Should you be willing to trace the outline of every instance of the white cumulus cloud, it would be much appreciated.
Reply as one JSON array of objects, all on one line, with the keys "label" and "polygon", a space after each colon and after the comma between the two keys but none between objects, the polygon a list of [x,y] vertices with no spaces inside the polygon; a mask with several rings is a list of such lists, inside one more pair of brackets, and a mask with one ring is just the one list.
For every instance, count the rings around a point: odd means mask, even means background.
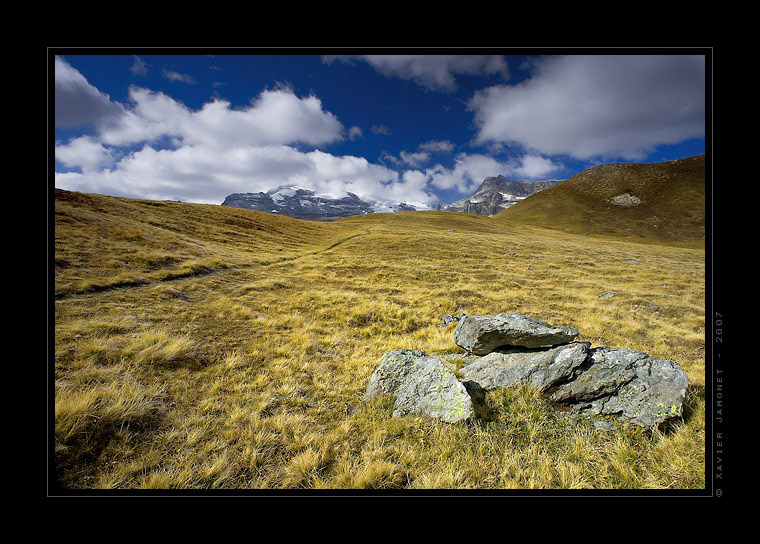
[{"label": "white cumulus cloud", "polygon": [[546,179],[554,172],[562,168],[562,165],[556,163],[548,158],[536,155],[529,154],[517,158],[511,162],[511,167],[510,172],[521,179]]},{"label": "white cumulus cloud", "polygon": [[73,139],[66,144],[57,142],[55,146],[55,159],[70,168],[80,168],[84,171],[91,171],[111,166],[115,160],[111,150],[105,147],[100,143],[91,138],[86,136]]},{"label": "white cumulus cloud", "polygon": [[508,145],[516,144],[544,155],[567,155],[580,159],[620,157],[633,160],[642,158],[658,145],[678,143],[687,139],[703,137],[705,132],[705,57],[700,55],[575,55],[533,59],[533,77],[518,84],[492,86],[476,93],[468,105],[478,130],[475,142],[480,144],[497,143]]},{"label": "white cumulus cloud", "polygon": [[136,76],[140,76],[144,77],[147,76],[147,66],[145,62],[136,55],[134,55],[134,64],[130,68],[131,73]]},{"label": "white cumulus cloud", "polygon": [[144,141],[149,142],[166,137],[176,138],[184,143],[195,144],[201,143],[222,148],[250,145],[254,146],[279,145],[299,142],[314,145],[326,144],[342,138],[343,126],[334,115],[322,109],[321,101],[315,96],[297,97],[290,88],[281,88],[263,91],[247,108],[232,108],[228,101],[217,99],[205,104],[199,110],[194,111],[165,94],[134,86],[129,91],[130,108],[121,116],[100,125],[100,138],[109,145],[127,145]]},{"label": "white cumulus cloud", "polygon": [[[294,183],[322,192],[342,194],[349,190],[362,197],[381,197],[399,181],[399,173],[360,157],[333,155],[317,149],[307,152],[297,149],[296,144],[319,146],[341,140],[347,132],[349,137],[360,137],[358,126],[347,131],[335,115],[323,109],[321,101],[314,95],[299,97],[287,86],[263,91],[245,107],[234,108],[226,100],[214,99],[195,111],[166,94],[135,86],[130,88],[126,105],[114,102],[86,81],[82,75],[62,59],[56,59],[56,102],[78,105],[75,114],[61,115],[60,127],[89,122],[95,129],[94,134],[56,143],[56,160],[68,168],[80,168],[82,172],[59,172],[55,174],[55,186],[65,189],[151,199],[178,199],[194,202],[220,202],[230,193],[266,191],[276,185]],[[95,116],[91,106],[100,106]]]},{"label": "white cumulus cloud", "polygon": [[421,166],[425,163],[430,159],[430,153],[422,151],[418,152],[411,152],[401,151],[400,153],[401,161],[406,164],[412,167],[417,168]]},{"label": "white cumulus cloud", "polygon": [[420,85],[431,90],[452,91],[457,88],[456,79],[456,74],[479,75],[500,74],[505,80],[510,76],[507,64],[503,56],[495,55],[385,55],[323,56],[322,61],[328,64],[336,60],[348,63],[363,59],[380,73],[386,76],[411,80]]},{"label": "white cumulus cloud", "polygon": [[358,126],[353,126],[348,129],[347,138],[352,141],[362,138],[363,138],[363,133],[362,129]]},{"label": "white cumulus cloud", "polygon": [[450,141],[446,140],[442,141],[436,140],[430,140],[432,141],[425,142],[419,145],[419,149],[425,151],[436,153],[450,153],[454,150],[454,145]]},{"label": "white cumulus cloud", "polygon": [[89,124],[96,124],[119,116],[124,113],[121,105],[111,100],[109,96],[103,93],[89,83],[82,75],[60,56],[55,56],[54,61],[54,110],[55,126],[63,128],[71,128]]},{"label": "white cumulus cloud", "polygon": [[498,160],[492,157],[480,154],[471,154],[461,153],[456,156],[453,168],[447,168],[438,164],[431,168],[425,169],[431,184],[436,187],[444,190],[455,189],[464,194],[471,193],[481,184],[486,177],[504,175],[512,169],[509,163]]},{"label": "white cumulus cloud", "polygon": [[460,153],[455,158],[454,166],[450,168],[445,167],[440,164],[416,172],[424,175],[427,183],[441,190],[455,190],[464,195],[472,194],[485,178],[501,175],[514,180],[538,180],[549,179],[551,174],[564,167],[548,158],[535,155],[526,155],[500,160],[494,157],[481,154]]},{"label": "white cumulus cloud", "polygon": [[188,74],[179,73],[175,71],[171,71],[165,69],[164,68],[162,72],[164,77],[172,81],[182,82],[191,85],[197,84],[195,78]]},{"label": "white cumulus cloud", "polygon": [[434,196],[405,180],[400,180],[398,173],[383,166],[370,163],[362,157],[334,155],[317,150],[306,153],[289,146],[238,147],[221,150],[202,144],[195,144],[173,149],[155,149],[148,145],[121,160],[110,170],[98,172],[89,170],[81,173],[56,173],[56,186],[64,189],[120,195],[136,198],[163,199],[180,199],[192,202],[220,202],[230,193],[267,191],[277,185],[293,184],[309,188],[321,194],[344,196],[348,190],[367,200],[376,201],[387,199],[391,195],[405,194],[409,188],[415,190],[407,196],[432,203]]}]

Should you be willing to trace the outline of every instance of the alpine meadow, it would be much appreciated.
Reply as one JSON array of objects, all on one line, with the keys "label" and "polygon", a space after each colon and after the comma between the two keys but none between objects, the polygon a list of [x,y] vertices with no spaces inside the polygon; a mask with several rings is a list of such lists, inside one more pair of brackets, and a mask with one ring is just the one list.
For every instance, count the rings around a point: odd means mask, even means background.
[{"label": "alpine meadow", "polygon": [[[53,287],[54,347],[49,367],[55,391],[51,446],[56,485],[66,489],[350,491],[407,493],[417,490],[698,490],[706,487],[705,155],[649,164],[622,163],[597,166],[528,197],[492,217],[449,211],[406,211],[358,215],[331,221],[311,221],[220,205],[137,199],[55,189]],[[491,315],[516,312],[579,330],[578,340],[597,346],[637,349],[659,359],[676,361],[689,377],[682,415],[666,430],[643,428],[612,418],[604,429],[556,409],[545,395],[525,385],[488,391],[485,399],[490,417],[451,423],[419,413],[394,417],[392,396],[363,399],[369,379],[384,353],[401,348],[420,350],[431,356],[464,353],[442,321],[445,314]],[[616,205],[618,196],[623,195],[636,205]]]}]

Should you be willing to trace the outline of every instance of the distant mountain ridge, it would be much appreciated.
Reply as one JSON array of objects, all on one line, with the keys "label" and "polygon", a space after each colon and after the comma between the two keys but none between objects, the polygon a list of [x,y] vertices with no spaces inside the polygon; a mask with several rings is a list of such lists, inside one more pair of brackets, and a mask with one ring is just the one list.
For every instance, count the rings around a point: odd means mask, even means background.
[{"label": "distant mountain ridge", "polygon": [[284,215],[299,219],[332,219],[375,212],[374,207],[369,203],[362,200],[354,193],[348,192],[343,197],[335,198],[330,195],[320,195],[309,189],[294,185],[284,185],[265,192],[251,193],[235,193],[227,196],[221,205]]},{"label": "distant mountain ridge", "polygon": [[524,180],[516,181],[508,179],[501,175],[493,177],[487,177],[481,184],[472,196],[449,204],[439,204],[435,209],[446,211],[452,211],[491,216],[504,210],[541,190],[560,184],[563,180],[528,181]]},{"label": "distant mountain ridge", "polygon": [[[635,239],[638,233],[647,232],[646,240],[652,235],[669,241],[701,239],[704,233],[704,181],[705,155],[659,163],[614,163],[592,167],[566,180],[518,181],[508,179],[502,175],[487,177],[470,197],[449,204],[439,203],[434,210],[503,217],[510,220],[563,229],[570,232],[582,232],[606,234],[616,233]],[[349,191],[338,195],[321,193],[296,185],[283,185],[265,192],[232,194],[226,197],[222,205],[273,213],[299,219],[328,220],[364,214],[431,209],[426,204],[364,199]],[[628,210],[624,216],[620,210]]]},{"label": "distant mountain ridge", "polygon": [[[249,193],[234,193],[227,196],[221,205],[284,215],[299,219],[328,220],[370,213],[405,211],[430,208],[426,205],[404,202],[363,200],[350,191],[340,196],[317,193],[310,189],[296,185],[283,185],[265,192]],[[533,181],[512,181],[500,175],[486,178],[472,196],[449,204],[438,204],[436,210],[461,212],[488,216],[493,215],[537,192],[560,183],[561,180]]]}]

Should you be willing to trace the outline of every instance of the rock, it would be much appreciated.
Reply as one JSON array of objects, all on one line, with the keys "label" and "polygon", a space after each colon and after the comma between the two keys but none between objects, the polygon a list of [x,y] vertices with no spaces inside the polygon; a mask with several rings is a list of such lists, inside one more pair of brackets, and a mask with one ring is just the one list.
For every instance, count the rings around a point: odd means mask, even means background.
[{"label": "rock", "polygon": [[688,380],[688,376],[678,364],[673,361],[656,359],[642,352],[629,349],[613,349],[606,346],[590,350],[585,368],[574,380],[560,386],[549,398],[556,403],[568,405],[576,412],[586,415],[618,415],[635,424],[645,427],[664,426],[672,419],[681,417]]},{"label": "rock", "polygon": [[493,352],[480,358],[476,361],[461,367],[459,372],[463,380],[476,382],[487,391],[499,387],[525,384],[540,390],[545,391],[556,385],[567,381],[573,377],[573,372],[585,361],[590,342],[575,342],[548,349],[511,348]]},{"label": "rock", "polygon": [[183,293],[175,288],[169,286],[166,290],[167,293],[181,300],[185,301],[189,301],[190,299]]},{"label": "rock", "polygon": [[596,297],[599,298],[614,297],[618,294],[616,291],[612,290],[608,290],[601,294]]},{"label": "rock", "polygon": [[442,324],[440,328],[445,328],[459,321],[467,315],[463,313],[455,314],[445,314],[442,318]]},{"label": "rock", "polygon": [[627,208],[636,206],[641,204],[641,200],[637,197],[628,193],[623,193],[608,200],[608,204],[609,203],[613,205]]},{"label": "rock", "polygon": [[517,313],[491,315],[489,316],[466,316],[460,320],[454,332],[455,343],[469,352],[480,355],[485,355],[498,348],[504,346],[537,347],[558,345],[569,342],[579,334],[577,330],[566,326],[555,328],[545,322]]},{"label": "rock", "polygon": [[[609,430],[614,428],[611,424],[598,421],[595,416],[616,416],[642,427],[663,427],[681,415],[689,377],[675,361],[656,359],[641,351],[606,347],[590,348],[590,342],[570,342],[579,332],[569,327],[554,328],[544,322],[518,314],[499,314],[492,316],[462,316],[455,329],[455,342],[468,351],[431,357],[419,350],[399,349],[384,354],[379,365],[370,378],[364,399],[368,401],[382,394],[393,394],[396,399],[392,416],[414,413],[427,414],[451,423],[472,418],[490,419],[485,399],[487,392],[497,388],[524,384],[544,392],[555,407],[569,413],[571,417],[591,417],[595,428]],[[460,317],[447,314],[445,321]]]},{"label": "rock", "polygon": [[638,351],[625,349],[615,350],[608,348],[596,348],[589,351],[588,358],[589,364],[587,369],[574,380],[561,386],[552,395],[551,399],[556,402],[577,403],[591,400],[615,393],[621,386],[635,378],[635,372],[633,368],[635,362],[646,357],[646,354]]},{"label": "rock", "polygon": [[486,420],[492,420],[494,415],[492,411],[488,406],[486,399],[486,395],[487,391],[476,382],[472,381],[463,381],[462,384],[465,388],[470,396],[475,417]]},{"label": "rock", "polygon": [[594,428],[598,430],[608,431],[611,432],[615,430],[614,426],[609,422],[592,418],[591,422]]},{"label": "rock", "polygon": [[[460,382],[450,368],[439,359],[427,356],[420,350],[401,349],[385,353],[382,357],[380,364],[370,378],[364,400],[368,401],[382,394],[393,394],[396,398],[393,417],[411,413],[420,413],[439,418],[447,422],[455,422],[474,417],[475,411],[471,396],[464,384]],[[470,388],[477,392],[476,387]]]}]

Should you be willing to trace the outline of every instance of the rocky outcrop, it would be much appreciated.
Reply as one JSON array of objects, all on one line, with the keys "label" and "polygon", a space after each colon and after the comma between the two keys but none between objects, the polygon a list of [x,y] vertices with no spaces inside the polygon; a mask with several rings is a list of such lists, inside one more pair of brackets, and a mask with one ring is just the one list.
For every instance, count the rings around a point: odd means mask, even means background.
[{"label": "rocky outcrop", "polygon": [[458,319],[453,339],[467,352],[432,357],[419,350],[397,350],[384,354],[379,366],[371,376],[365,397],[365,402],[381,394],[393,394],[396,398],[393,415],[424,413],[453,423],[485,414],[484,399],[487,392],[496,388],[526,385],[542,391],[557,408],[581,416],[613,416],[643,427],[665,427],[673,420],[682,416],[688,378],[683,369],[674,361],[656,359],[638,350],[603,347],[591,348],[590,342],[571,342],[579,332],[571,327],[556,327],[522,314],[499,314],[492,316],[446,315],[443,320],[446,325]]},{"label": "rocky outcrop", "polygon": [[636,206],[641,204],[641,200],[636,196],[629,194],[631,193],[626,192],[618,195],[608,200],[608,204],[609,203],[613,205],[627,208]]}]

